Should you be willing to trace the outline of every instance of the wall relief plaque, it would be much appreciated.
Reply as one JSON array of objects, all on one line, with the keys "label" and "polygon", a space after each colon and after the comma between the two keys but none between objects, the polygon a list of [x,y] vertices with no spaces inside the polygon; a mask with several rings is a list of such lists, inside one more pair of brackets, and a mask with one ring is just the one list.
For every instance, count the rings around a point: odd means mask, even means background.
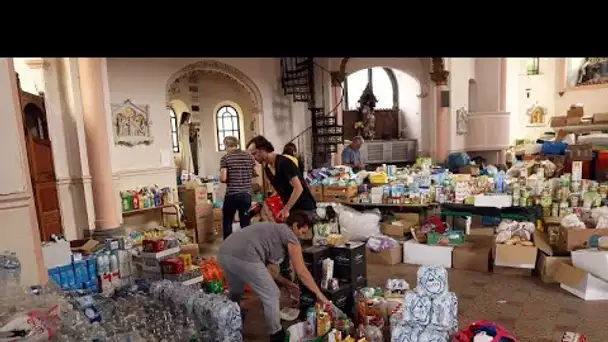
[{"label": "wall relief plaque", "polygon": [[544,126],[546,123],[547,108],[540,105],[537,103],[528,108],[526,113],[529,117],[527,126]]},{"label": "wall relief plaque", "polygon": [[463,107],[462,107],[456,110],[456,127],[457,135],[464,135],[468,134],[468,111]]},{"label": "wall relief plaque", "polygon": [[148,105],[135,105],[128,99],[121,104],[112,104],[112,122],[115,144],[119,145],[134,146],[140,144],[151,144],[153,141],[150,130],[151,124]]}]

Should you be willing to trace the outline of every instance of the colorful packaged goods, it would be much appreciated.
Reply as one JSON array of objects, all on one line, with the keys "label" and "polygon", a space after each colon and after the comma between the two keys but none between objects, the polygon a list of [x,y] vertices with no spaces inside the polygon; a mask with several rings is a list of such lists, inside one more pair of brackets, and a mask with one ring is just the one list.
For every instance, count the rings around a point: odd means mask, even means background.
[{"label": "colorful packaged goods", "polygon": [[144,209],[163,206],[171,203],[171,188],[166,187],[162,189],[155,185],[144,187],[140,189],[121,191],[121,203],[122,211],[126,212],[134,210]]},{"label": "colorful packaged goods", "polygon": [[280,197],[276,194],[269,197],[265,200],[265,203],[269,209],[276,223],[277,222],[281,222],[281,221],[278,215],[283,208],[283,203]]},{"label": "colorful packaged goods", "polygon": [[142,244],[144,253],[145,252],[152,253],[157,253],[162,251],[165,250],[165,240],[161,238],[155,238],[153,239],[147,239],[143,240]]},{"label": "colorful packaged goods", "polygon": [[185,269],[184,264],[182,260],[178,258],[170,258],[162,261],[160,262],[163,274],[178,274],[183,273]]},{"label": "colorful packaged goods", "polygon": [[183,263],[185,268],[187,269],[191,267],[192,265],[192,256],[189,254],[179,254],[178,257]]}]

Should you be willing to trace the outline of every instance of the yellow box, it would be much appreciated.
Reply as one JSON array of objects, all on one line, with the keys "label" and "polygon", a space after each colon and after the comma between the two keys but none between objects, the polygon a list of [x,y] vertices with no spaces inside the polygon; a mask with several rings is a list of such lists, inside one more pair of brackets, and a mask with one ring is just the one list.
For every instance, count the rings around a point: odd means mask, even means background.
[{"label": "yellow box", "polygon": [[184,265],[184,268],[190,268],[188,267],[192,266],[192,255],[190,254],[180,254],[179,253],[178,258],[181,259]]}]

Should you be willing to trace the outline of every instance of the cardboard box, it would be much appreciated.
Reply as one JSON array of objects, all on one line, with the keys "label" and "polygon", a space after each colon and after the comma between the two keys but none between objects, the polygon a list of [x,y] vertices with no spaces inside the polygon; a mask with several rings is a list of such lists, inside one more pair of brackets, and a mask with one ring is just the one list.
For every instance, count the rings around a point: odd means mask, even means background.
[{"label": "cardboard box", "polygon": [[409,232],[411,227],[418,223],[404,220],[398,220],[391,222],[386,222],[381,225],[381,230],[383,234],[389,236],[403,239],[405,234],[405,233]]},{"label": "cardboard box", "polygon": [[583,249],[587,247],[588,241],[590,237],[594,235],[601,236],[608,236],[608,229],[568,229],[562,226],[559,230],[556,247],[555,249],[559,252],[570,252],[579,249]]},{"label": "cardboard box", "polygon": [[197,244],[189,244],[187,245],[182,245],[181,248],[181,253],[187,254],[191,255],[194,260],[199,254],[199,245]]},{"label": "cardboard box", "polygon": [[569,145],[566,151],[566,155],[570,160],[575,161],[589,161],[593,160],[593,152],[591,144],[577,144],[573,145]]},{"label": "cardboard box", "polygon": [[493,237],[495,235],[494,232],[494,227],[485,227],[483,228],[471,228],[469,237],[470,236],[489,236]]},{"label": "cardboard box", "polygon": [[566,262],[570,262],[570,257],[564,256],[554,256],[548,255],[542,251],[539,251],[538,256],[537,263],[536,267],[537,273],[542,282],[550,284],[559,282],[555,279],[555,275],[560,264]]},{"label": "cardboard box", "polygon": [[409,222],[413,224],[419,224],[420,222],[420,214],[416,213],[395,213],[393,214],[397,220],[400,220]]},{"label": "cardboard box", "polygon": [[479,166],[475,165],[466,165],[468,166],[463,166],[458,169],[460,170],[458,170],[460,174],[467,174],[476,176],[479,175],[480,171]]},{"label": "cardboard box", "polygon": [[592,121],[594,124],[603,123],[608,123],[608,113],[596,113],[594,114],[593,115]]},{"label": "cardboard box", "polygon": [[474,236],[470,235],[466,237],[467,241],[463,244],[455,247],[453,251],[453,268],[483,272],[489,272],[490,268],[491,252],[494,239],[492,236]]},{"label": "cardboard box", "polygon": [[566,116],[555,116],[550,119],[550,127],[554,128],[557,127],[562,127],[566,126],[567,123]]},{"label": "cardboard box", "polygon": [[378,252],[374,252],[366,248],[367,259],[368,264],[390,265],[394,265],[400,263],[402,259],[402,250],[401,244],[393,248],[382,250]]},{"label": "cardboard box", "polygon": [[569,263],[560,263],[555,274],[554,279],[560,283],[560,287],[576,296],[585,300],[608,300],[608,283],[576,267]]},{"label": "cardboard box", "polygon": [[584,115],[584,108],[580,106],[573,105],[568,109],[566,117],[569,118],[582,118]]},{"label": "cardboard box", "polygon": [[324,201],[323,186],[321,185],[310,185],[309,188],[313,197],[314,197],[317,202],[322,202]]},{"label": "cardboard box", "polygon": [[452,254],[455,247],[449,246],[431,246],[419,243],[414,240],[408,240],[403,245],[403,262],[407,264],[437,266],[448,268],[452,268]]},{"label": "cardboard box", "polygon": [[532,276],[533,271],[532,269],[524,268],[502,267],[504,266],[494,266],[492,269],[492,273],[510,276],[523,276],[528,277]]},{"label": "cardboard box", "polygon": [[534,269],[536,264],[537,255],[538,249],[534,246],[521,246],[502,244],[496,244],[493,250],[494,265],[497,266],[528,269]]},{"label": "cardboard box", "polygon": [[96,250],[100,243],[96,240],[90,239],[86,240],[76,240],[70,241],[70,248],[73,253],[80,253],[86,256]]}]

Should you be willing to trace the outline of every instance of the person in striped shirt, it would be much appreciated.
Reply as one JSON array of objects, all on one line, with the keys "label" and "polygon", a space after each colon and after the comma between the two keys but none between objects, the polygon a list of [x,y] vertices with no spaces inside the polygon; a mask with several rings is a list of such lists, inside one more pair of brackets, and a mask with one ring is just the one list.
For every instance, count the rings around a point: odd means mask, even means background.
[{"label": "person in striped shirt", "polygon": [[229,136],[224,138],[224,143],[227,153],[221,158],[220,165],[220,181],[227,184],[226,194],[223,205],[223,236],[225,240],[232,232],[232,226],[235,214],[238,212],[241,229],[249,226],[251,222],[249,215],[252,199],[252,178],[257,177],[255,170],[255,161],[252,155],[240,149],[239,139]]}]

